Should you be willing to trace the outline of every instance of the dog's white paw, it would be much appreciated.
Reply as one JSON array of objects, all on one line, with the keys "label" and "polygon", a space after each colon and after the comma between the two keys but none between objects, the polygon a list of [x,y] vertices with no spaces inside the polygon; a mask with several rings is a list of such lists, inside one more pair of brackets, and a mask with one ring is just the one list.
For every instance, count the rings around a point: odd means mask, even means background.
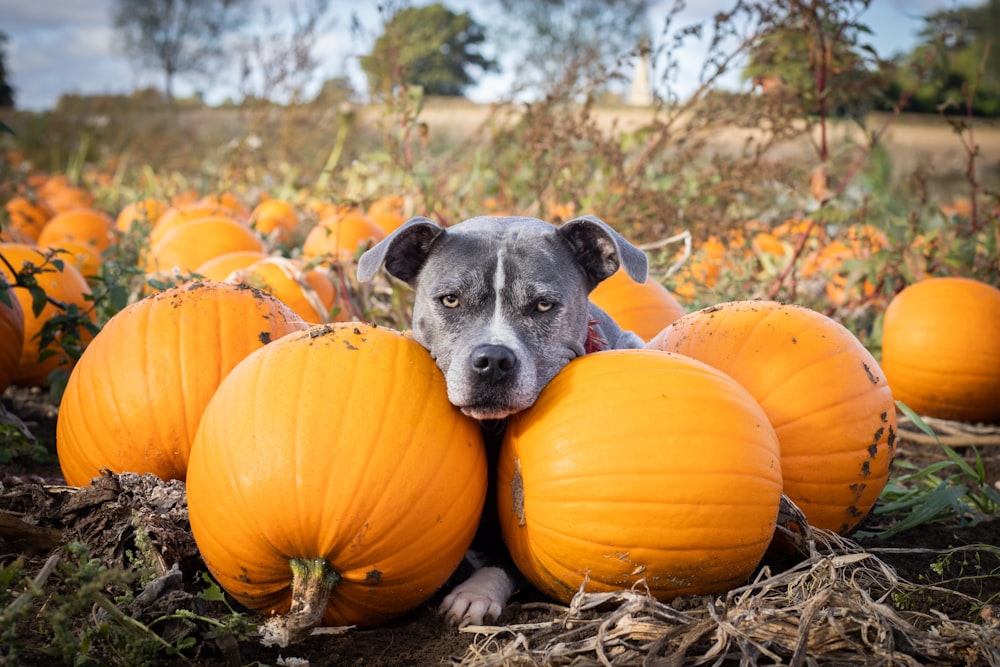
[{"label": "dog's white paw", "polygon": [[444,598],[438,610],[449,623],[460,626],[473,625],[481,625],[488,619],[498,619],[503,610],[504,606],[514,589],[514,584],[511,578],[503,569],[496,567],[484,567],[477,570],[467,579],[458,585]]}]

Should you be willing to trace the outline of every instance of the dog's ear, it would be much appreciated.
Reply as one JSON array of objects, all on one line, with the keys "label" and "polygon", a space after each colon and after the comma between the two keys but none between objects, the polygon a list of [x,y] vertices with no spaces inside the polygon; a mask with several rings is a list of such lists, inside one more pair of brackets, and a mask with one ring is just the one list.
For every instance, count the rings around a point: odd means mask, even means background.
[{"label": "dog's ear", "polygon": [[641,283],[646,280],[648,261],[645,253],[633,245],[609,225],[596,217],[588,215],[576,218],[565,223],[558,228],[558,232],[567,240],[581,266],[591,281],[591,289],[615,273],[621,266],[634,281]]},{"label": "dog's ear", "polygon": [[383,265],[389,274],[412,285],[413,282],[429,255],[431,246],[439,234],[443,232],[443,228],[428,218],[419,216],[410,219],[362,255],[358,261],[357,276],[358,280],[364,282],[371,280]]}]

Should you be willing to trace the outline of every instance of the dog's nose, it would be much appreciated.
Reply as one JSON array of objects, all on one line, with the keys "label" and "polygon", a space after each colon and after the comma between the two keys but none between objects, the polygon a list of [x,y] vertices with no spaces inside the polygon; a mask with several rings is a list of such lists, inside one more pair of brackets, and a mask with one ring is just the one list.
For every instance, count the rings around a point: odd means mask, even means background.
[{"label": "dog's nose", "polygon": [[499,379],[509,374],[516,367],[516,357],[510,349],[501,345],[480,345],[473,350],[471,362],[474,372],[487,379]]}]

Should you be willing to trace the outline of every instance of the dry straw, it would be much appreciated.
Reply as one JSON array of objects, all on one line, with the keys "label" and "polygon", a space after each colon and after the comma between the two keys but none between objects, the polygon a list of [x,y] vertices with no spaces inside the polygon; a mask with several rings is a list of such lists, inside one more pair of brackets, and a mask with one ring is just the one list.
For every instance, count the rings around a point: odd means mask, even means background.
[{"label": "dry straw", "polygon": [[931,445],[945,444],[951,447],[986,446],[1000,446],[1000,426],[985,424],[975,424],[929,417],[921,416],[922,421],[934,431],[934,435],[929,434],[905,414],[900,414],[898,423],[899,435],[902,439],[918,444]]},{"label": "dry straw", "polygon": [[[658,666],[787,664],[792,665],[1000,665],[1000,625],[987,607],[979,623],[951,619],[941,614],[903,611],[892,605],[893,594],[934,593],[961,594],[901,580],[891,567],[850,540],[831,533],[808,528],[800,543],[808,556],[788,570],[774,574],[765,566],[753,582],[722,596],[683,598],[665,604],[638,588],[607,593],[578,592],[568,606],[533,604],[552,620],[502,627],[480,626],[463,628],[478,636],[460,663],[465,667],[541,665],[654,665]],[[785,517],[796,508],[783,505]]]}]

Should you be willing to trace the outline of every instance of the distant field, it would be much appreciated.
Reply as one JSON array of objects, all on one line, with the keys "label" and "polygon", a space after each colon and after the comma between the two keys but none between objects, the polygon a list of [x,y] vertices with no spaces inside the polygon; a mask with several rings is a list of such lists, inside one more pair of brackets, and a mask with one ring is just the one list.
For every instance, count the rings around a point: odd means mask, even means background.
[{"label": "distant field", "polygon": [[[222,108],[192,110],[131,112],[103,115],[51,117],[48,127],[39,127],[35,113],[15,112],[3,118],[20,136],[32,138],[50,163],[39,166],[57,170],[63,167],[84,134],[94,134],[105,155],[118,156],[159,169],[197,169],[206,156],[216,163],[231,156],[231,147],[250,136],[257,136],[264,150],[309,172],[321,168],[334,144],[340,120],[337,108],[308,108],[259,110]],[[957,133],[939,116],[903,115],[891,122],[883,143],[890,151],[894,178],[903,179],[919,169],[936,185],[967,188],[968,153]],[[443,148],[473,137],[496,110],[491,106],[451,100],[429,99],[420,116],[432,145]],[[973,137],[979,149],[976,177],[984,187],[1000,191],[1000,120],[977,121]],[[381,150],[378,125],[384,114],[383,108],[357,107],[345,157],[362,156],[373,150]],[[594,116],[600,126],[628,131],[644,126],[655,118],[652,108],[616,107],[596,109]],[[708,150],[724,154],[740,150],[748,138],[759,134],[758,130],[733,127],[714,127],[707,143]],[[816,160],[816,151],[804,139],[775,145],[765,156],[770,160]],[[851,122],[835,121],[829,125],[830,147],[835,149],[848,139],[860,145],[865,143],[861,128]],[[873,133],[888,119],[885,114],[871,114],[864,132]]]},{"label": "distant field", "polygon": [[[888,114],[871,114],[867,120],[865,131],[869,134],[878,130],[887,120],[892,120],[882,140],[891,153],[894,175],[904,177],[919,168],[927,171],[937,181],[965,180],[969,156],[961,140],[952,127],[939,117],[916,114],[904,114],[893,121]],[[465,103],[447,103],[431,102],[425,106],[421,118],[428,126],[431,136],[444,135],[454,139],[465,138],[487,121],[492,111],[490,107]],[[979,149],[977,178],[983,186],[1000,191],[1000,120],[976,120],[973,138]],[[610,128],[614,122],[622,130],[633,130],[650,122],[654,117],[654,110],[637,108],[603,108],[596,111],[597,121]],[[716,129],[709,140],[709,149],[723,153],[738,150],[756,130],[729,127]],[[800,141],[778,144],[768,156],[775,160],[798,159],[815,159],[815,151],[804,138]],[[853,123],[832,122],[830,130],[831,146],[847,139],[864,144],[862,129]]]}]

